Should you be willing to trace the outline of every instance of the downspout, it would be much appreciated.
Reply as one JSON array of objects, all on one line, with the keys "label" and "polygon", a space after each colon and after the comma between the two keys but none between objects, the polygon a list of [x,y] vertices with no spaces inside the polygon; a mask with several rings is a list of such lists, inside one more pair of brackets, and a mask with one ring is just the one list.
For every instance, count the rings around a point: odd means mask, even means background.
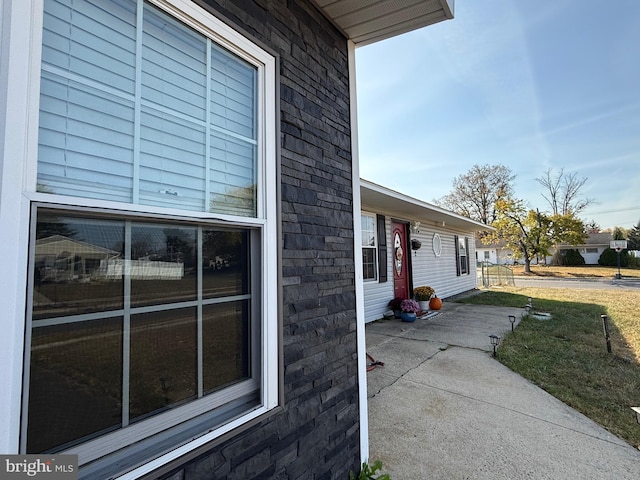
[{"label": "downspout", "polygon": [[356,74],[355,57],[355,44],[348,39],[349,84],[350,94],[350,118],[352,162],[352,184],[353,200],[355,280],[358,364],[358,381],[360,449],[361,458],[360,463],[368,462],[369,453],[367,388],[366,365],[366,345],[364,311],[364,286],[362,258],[362,237],[360,217],[361,211],[358,135]]}]

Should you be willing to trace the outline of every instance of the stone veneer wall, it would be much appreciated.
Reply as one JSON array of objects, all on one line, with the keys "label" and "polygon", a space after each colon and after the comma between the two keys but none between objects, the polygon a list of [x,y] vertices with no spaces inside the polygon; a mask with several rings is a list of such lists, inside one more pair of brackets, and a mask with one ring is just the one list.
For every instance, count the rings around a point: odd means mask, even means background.
[{"label": "stone veneer wall", "polygon": [[349,470],[358,471],[360,457],[352,197],[352,178],[347,43],[343,35],[307,0],[206,0],[211,7],[259,42],[279,55],[282,238],[283,326],[284,410],[219,445],[164,477],[173,480],[216,479],[348,479]]}]

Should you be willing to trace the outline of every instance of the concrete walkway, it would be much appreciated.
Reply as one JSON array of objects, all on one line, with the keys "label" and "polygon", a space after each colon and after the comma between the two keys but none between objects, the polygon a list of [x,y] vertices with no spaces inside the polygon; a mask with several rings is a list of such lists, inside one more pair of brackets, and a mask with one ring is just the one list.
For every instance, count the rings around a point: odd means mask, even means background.
[{"label": "concrete walkway", "polygon": [[370,459],[383,461],[384,472],[391,475],[392,480],[445,479],[509,479],[579,479],[640,480],[640,452],[493,359],[489,334],[501,335],[511,329],[508,316],[514,314],[519,321],[521,309],[458,304],[445,301],[442,312],[434,317],[409,323],[394,319],[372,323],[366,326],[367,352],[376,360],[386,364],[368,373]]}]

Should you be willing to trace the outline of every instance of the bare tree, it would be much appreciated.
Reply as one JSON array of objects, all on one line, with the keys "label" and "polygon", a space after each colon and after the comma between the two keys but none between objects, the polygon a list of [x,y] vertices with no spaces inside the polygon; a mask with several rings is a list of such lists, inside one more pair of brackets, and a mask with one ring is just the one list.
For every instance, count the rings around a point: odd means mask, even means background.
[{"label": "bare tree", "polygon": [[582,197],[582,189],[589,178],[578,178],[577,173],[566,174],[563,167],[555,176],[551,168],[545,172],[544,176],[534,179],[546,189],[546,193],[541,194],[548,203],[551,208],[551,213],[555,215],[577,215],[588,206],[595,202],[593,199]]},{"label": "bare tree", "polygon": [[511,197],[513,193],[512,183],[515,177],[509,168],[503,165],[475,165],[466,173],[460,175],[454,179],[452,192],[433,202],[438,205],[476,221],[489,225],[497,219],[496,202],[503,198]]}]

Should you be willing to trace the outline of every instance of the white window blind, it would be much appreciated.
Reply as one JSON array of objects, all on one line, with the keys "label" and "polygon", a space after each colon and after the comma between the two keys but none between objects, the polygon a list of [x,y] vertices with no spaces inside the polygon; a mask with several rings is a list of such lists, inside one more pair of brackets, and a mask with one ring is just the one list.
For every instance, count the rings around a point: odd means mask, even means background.
[{"label": "white window blind", "polygon": [[140,204],[256,217],[257,145],[257,68],[154,7],[135,0],[52,0],[45,3],[38,172],[38,189],[43,192]]}]

